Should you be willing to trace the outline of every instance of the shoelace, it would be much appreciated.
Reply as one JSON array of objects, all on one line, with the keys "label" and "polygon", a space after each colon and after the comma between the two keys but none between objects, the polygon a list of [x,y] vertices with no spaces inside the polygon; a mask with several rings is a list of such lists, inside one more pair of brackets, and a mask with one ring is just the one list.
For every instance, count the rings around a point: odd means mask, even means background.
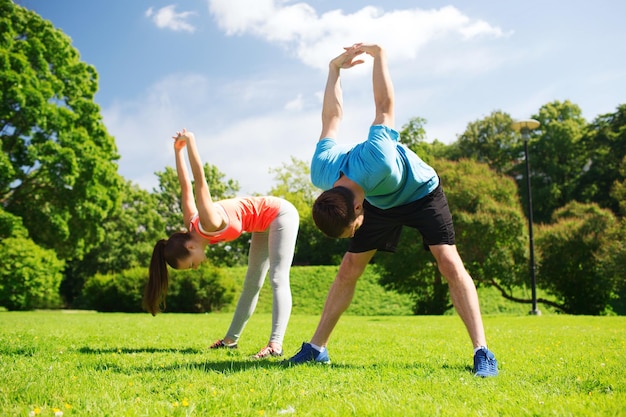
[{"label": "shoelace", "polygon": [[496,362],[493,358],[490,357],[487,353],[483,351],[480,351],[476,354],[480,356],[479,357],[477,371],[487,371],[494,367]]},{"label": "shoelace", "polygon": [[494,364],[492,360],[491,360],[488,359],[483,362],[479,363],[478,366],[477,371],[488,371],[494,368]]}]

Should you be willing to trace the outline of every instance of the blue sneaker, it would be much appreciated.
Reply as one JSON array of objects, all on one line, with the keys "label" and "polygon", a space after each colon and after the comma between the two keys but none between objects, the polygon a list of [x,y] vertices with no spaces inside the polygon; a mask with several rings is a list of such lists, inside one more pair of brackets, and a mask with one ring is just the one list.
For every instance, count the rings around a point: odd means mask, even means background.
[{"label": "blue sneaker", "polygon": [[329,358],[327,349],[321,352],[312,347],[310,343],[303,343],[301,348],[295,355],[288,359],[288,362],[295,364],[299,364],[309,362],[321,363],[326,364],[330,364],[330,360]]},{"label": "blue sneaker", "polygon": [[475,376],[486,377],[498,376],[498,364],[495,358],[494,354],[485,347],[481,347],[474,355],[474,364],[473,371],[475,374]]}]

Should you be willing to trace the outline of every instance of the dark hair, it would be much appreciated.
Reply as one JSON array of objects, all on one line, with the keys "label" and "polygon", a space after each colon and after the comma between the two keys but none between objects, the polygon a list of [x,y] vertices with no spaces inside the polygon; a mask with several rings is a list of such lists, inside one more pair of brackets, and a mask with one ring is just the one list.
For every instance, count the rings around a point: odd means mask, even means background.
[{"label": "dark hair", "polygon": [[313,205],[312,214],[315,223],[322,232],[329,237],[337,238],[356,220],[356,214],[354,208],[354,193],[346,187],[339,186],[323,192],[316,200]]},{"label": "dark hair", "polygon": [[169,283],[167,265],[177,270],[179,260],[184,259],[190,255],[185,243],[191,239],[191,235],[187,232],[176,232],[167,239],[162,239],[158,241],[154,247],[149,268],[149,278],[144,290],[143,307],[154,316],[158,313],[162,311],[161,306],[162,305],[164,310],[166,306],[165,299]]}]

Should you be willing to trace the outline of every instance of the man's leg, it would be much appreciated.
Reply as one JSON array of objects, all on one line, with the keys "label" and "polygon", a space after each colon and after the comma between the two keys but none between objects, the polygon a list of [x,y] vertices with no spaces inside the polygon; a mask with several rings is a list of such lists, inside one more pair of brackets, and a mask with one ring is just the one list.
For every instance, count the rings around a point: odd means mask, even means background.
[{"label": "man's leg", "polygon": [[329,291],[319,323],[311,342],[318,346],[326,346],[333,330],[343,313],[350,305],[352,300],[358,279],[364,271],[367,265],[376,252],[376,250],[360,253],[355,253],[347,252],[344,256],[341,263],[336,277]]},{"label": "man's leg", "polygon": [[456,246],[452,245],[434,245],[429,247],[436,259],[439,269],[446,279],[449,285],[451,298],[456,310],[464,323],[474,346],[474,362],[473,371],[476,376],[485,377],[498,376],[498,363],[493,353],[487,349],[486,341],[476,288],[471,277],[466,270],[458,253]]},{"label": "man's leg", "polygon": [[[292,363],[316,362],[331,363],[325,348],[333,330],[343,313],[349,306],[353,297],[358,279],[364,271],[367,265],[376,252],[376,249],[371,251],[360,253],[354,253],[348,252],[344,255],[336,277],[328,293],[320,321],[310,343],[303,343],[302,347],[299,352],[288,360]],[[321,351],[311,345],[319,347]]]},{"label": "man's leg", "polygon": [[475,349],[481,346],[486,346],[486,341],[476,288],[471,277],[465,268],[455,245],[432,245],[430,249],[436,260],[440,271],[447,281],[449,286],[451,299],[455,308],[465,325]]}]

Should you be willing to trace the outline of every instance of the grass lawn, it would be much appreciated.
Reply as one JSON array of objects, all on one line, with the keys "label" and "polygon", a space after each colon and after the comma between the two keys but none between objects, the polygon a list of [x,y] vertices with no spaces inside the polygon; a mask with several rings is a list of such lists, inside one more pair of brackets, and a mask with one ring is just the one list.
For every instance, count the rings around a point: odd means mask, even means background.
[{"label": "grass lawn", "polygon": [[[470,373],[472,356],[469,339],[458,316],[343,316],[335,331],[329,349],[332,365],[284,366],[280,359],[255,361],[248,358],[267,342],[272,316],[261,312],[251,318],[236,351],[209,351],[206,346],[224,334],[232,317],[230,313],[191,315],[165,313],[155,317],[145,314],[114,314],[58,311],[50,312],[0,312],[0,416],[8,416],[210,416],[560,416],[626,416],[626,317],[601,317],[501,315],[484,317],[488,338],[501,366],[501,376],[487,379],[475,378]],[[284,344],[287,357],[311,336],[319,317],[311,315],[293,315]]]}]

